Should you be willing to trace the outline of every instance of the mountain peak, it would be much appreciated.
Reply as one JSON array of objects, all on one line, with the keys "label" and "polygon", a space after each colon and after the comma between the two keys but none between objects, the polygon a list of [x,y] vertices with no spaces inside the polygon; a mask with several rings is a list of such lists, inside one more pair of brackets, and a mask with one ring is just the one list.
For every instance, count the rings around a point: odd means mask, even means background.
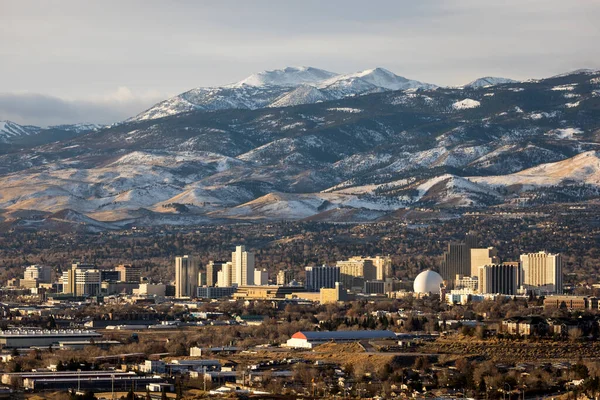
[{"label": "mountain peak", "polygon": [[303,84],[313,84],[335,76],[338,74],[313,67],[303,67],[287,67],[282,69],[270,70],[257,73],[252,75],[233,85],[234,86],[248,85],[249,86],[271,86],[294,87]]},{"label": "mountain peak", "polygon": [[508,78],[498,77],[487,76],[485,77],[481,77],[463,86],[469,88],[482,88],[488,86],[493,86],[501,84],[512,83],[517,83],[517,81]]},{"label": "mountain peak", "polygon": [[402,90],[418,88],[431,89],[435,88],[436,86],[431,84],[425,83],[399,76],[384,68],[380,67],[374,67],[376,68],[369,69],[352,74],[345,75],[346,77],[359,78],[377,87],[378,87],[390,90]]}]

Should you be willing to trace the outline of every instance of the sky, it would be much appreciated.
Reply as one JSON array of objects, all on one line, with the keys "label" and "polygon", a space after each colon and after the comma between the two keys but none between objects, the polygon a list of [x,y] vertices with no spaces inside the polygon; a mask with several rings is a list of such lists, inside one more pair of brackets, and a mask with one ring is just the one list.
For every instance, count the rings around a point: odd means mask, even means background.
[{"label": "sky", "polygon": [[461,85],[482,76],[499,76],[516,79],[540,78],[581,68],[600,69],[600,1],[596,0],[417,0],[326,0],[252,0],[187,1],[123,0],[84,1],[78,0],[0,0],[0,120],[44,126],[56,124],[85,122],[107,124],[126,119],[165,99],[195,87],[222,85],[238,81],[256,72],[292,66],[311,66],[341,73],[348,73],[376,67],[383,67],[408,78],[441,85]]}]

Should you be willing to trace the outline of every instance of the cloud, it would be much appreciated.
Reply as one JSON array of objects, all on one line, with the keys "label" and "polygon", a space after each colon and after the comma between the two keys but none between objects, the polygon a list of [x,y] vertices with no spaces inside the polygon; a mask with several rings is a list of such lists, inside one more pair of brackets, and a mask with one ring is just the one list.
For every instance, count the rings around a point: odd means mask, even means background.
[{"label": "cloud", "polygon": [[0,93],[0,120],[9,120],[21,124],[35,125],[44,127],[49,125],[68,124],[80,122],[88,123],[109,124],[121,121],[133,116],[165,98],[165,96],[155,92],[136,94],[126,87],[119,87],[114,92],[85,99],[67,99],[35,93]]},{"label": "cloud", "polygon": [[[255,72],[293,65],[308,65],[343,73],[381,66],[406,77],[442,85],[459,85],[486,75],[503,76],[516,79],[538,78],[580,68],[600,68],[597,49],[600,38],[600,2],[585,0],[508,0],[497,2],[474,0],[377,0],[366,4],[361,0],[306,0],[299,2],[256,0],[249,6],[238,0],[211,2],[178,0],[174,3],[152,0],[86,2],[79,0],[21,0],[1,3],[3,22],[0,26],[2,74],[0,109],[0,119],[10,116],[18,121],[67,121],[66,116],[74,116],[69,121],[113,122],[135,115],[155,102],[170,97],[144,91],[151,89],[172,95],[200,86],[222,85],[240,80]],[[30,112],[41,104],[48,106],[44,119]],[[6,102],[17,101],[26,109],[17,109]],[[21,93],[48,93],[53,97]]]}]

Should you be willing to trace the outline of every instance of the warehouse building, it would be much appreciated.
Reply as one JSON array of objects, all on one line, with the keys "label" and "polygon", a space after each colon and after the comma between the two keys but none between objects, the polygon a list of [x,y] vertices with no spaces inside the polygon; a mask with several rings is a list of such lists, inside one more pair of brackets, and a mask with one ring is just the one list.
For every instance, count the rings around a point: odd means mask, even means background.
[{"label": "warehouse building", "polygon": [[376,340],[387,340],[385,339],[395,340],[397,335],[393,332],[388,330],[365,330],[361,331],[324,331],[320,332],[310,331],[300,331],[294,334],[286,343],[286,347],[297,348],[305,348],[310,349],[321,344],[329,342],[338,342],[338,343]]},{"label": "warehouse building", "polygon": [[41,347],[46,347],[57,344],[60,342],[77,341],[94,339],[95,340],[102,337],[102,335],[92,330],[7,330],[0,333],[0,348],[18,348]]}]

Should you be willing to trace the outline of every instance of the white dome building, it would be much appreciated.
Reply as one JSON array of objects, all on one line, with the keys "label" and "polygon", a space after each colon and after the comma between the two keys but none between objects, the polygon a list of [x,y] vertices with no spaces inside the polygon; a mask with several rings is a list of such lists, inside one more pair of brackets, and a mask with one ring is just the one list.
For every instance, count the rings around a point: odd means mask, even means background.
[{"label": "white dome building", "polygon": [[436,272],[431,270],[427,270],[422,272],[415,278],[414,283],[414,293],[425,294],[431,293],[434,294],[440,294],[440,286],[443,282],[443,278]]}]

